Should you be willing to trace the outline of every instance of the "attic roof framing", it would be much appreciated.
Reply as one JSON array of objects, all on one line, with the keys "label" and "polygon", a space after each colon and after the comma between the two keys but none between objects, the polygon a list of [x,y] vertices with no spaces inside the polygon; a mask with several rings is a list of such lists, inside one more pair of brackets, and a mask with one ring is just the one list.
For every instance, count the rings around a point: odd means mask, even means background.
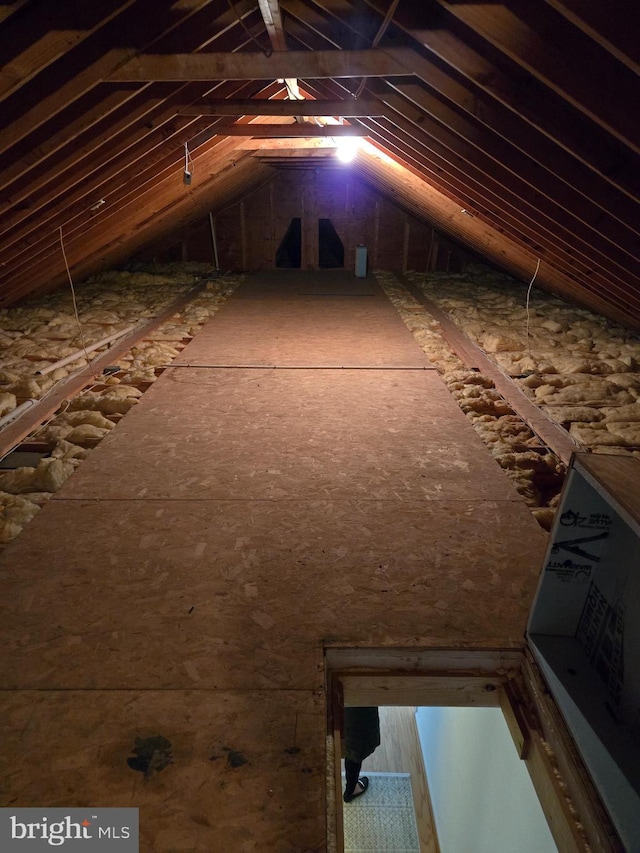
[{"label": "attic roof framing", "polygon": [[[215,210],[229,203],[228,179],[216,180],[216,162],[224,174],[230,157],[242,162],[247,186],[259,181],[260,160],[249,153],[269,150],[269,168],[277,168],[278,157],[303,161],[309,144],[301,134],[313,129],[313,123],[346,119],[391,159],[377,161],[374,181],[387,181],[416,214],[434,222],[432,188],[453,203],[438,223],[457,242],[470,241],[489,261],[514,270],[541,261],[540,285],[640,329],[640,120],[632,105],[638,98],[638,58],[629,33],[640,27],[640,9],[628,0],[615,0],[606,14],[583,0],[541,0],[533,11],[525,0],[496,4],[427,0],[422,5],[370,0],[224,0],[97,0],[91,5],[71,3],[54,12],[33,0],[7,6],[0,19],[0,97],[5,115],[0,142],[0,306],[64,281],[54,234],[64,224],[71,242],[84,246],[84,256],[71,253],[79,273],[125,258],[137,247],[154,241],[173,216],[180,227],[199,210]],[[182,149],[186,142],[209,172],[198,171],[189,190],[181,182]],[[294,119],[293,140],[300,134],[298,153],[291,143],[275,145],[271,136],[289,131],[263,128],[277,117]],[[491,240],[474,233],[461,208],[483,221]],[[86,211],[103,197],[100,225]],[[385,162],[403,168],[406,180],[398,181]],[[373,175],[365,157],[351,168]]]}]

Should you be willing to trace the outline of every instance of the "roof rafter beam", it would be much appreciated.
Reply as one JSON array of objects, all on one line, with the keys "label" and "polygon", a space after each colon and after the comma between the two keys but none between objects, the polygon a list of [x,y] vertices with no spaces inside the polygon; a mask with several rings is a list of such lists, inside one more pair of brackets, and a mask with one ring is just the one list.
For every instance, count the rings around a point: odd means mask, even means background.
[{"label": "roof rafter beam", "polygon": [[[408,38],[413,37],[424,45],[430,55],[439,57],[436,64],[417,51],[412,52],[414,73],[471,115],[511,140],[515,132],[519,146],[529,155],[574,184],[572,173],[577,160],[578,177],[582,190],[597,203],[603,194],[607,211],[624,222],[634,222],[638,219],[635,207],[640,187],[633,165],[635,161],[627,149],[584,116],[563,110],[560,99],[528,75],[512,78],[500,67],[492,63],[470,43],[466,43],[452,32],[437,28],[426,28],[418,9],[408,4],[401,4],[393,21]],[[290,17],[297,10],[306,27],[308,10],[299,0],[283,0],[282,6]],[[384,0],[366,0],[366,7],[384,15]],[[594,174],[599,185],[597,193],[590,184]],[[524,98],[519,94],[525,86],[528,97]],[[336,21],[343,21],[336,10]],[[607,201],[607,195],[612,192],[614,197]]]},{"label": "roof rafter beam", "polygon": [[[620,65],[613,66],[606,55],[558,16],[552,17],[542,3],[533,10],[525,3],[498,4],[484,3],[458,3],[453,0],[436,0],[454,18],[473,30],[478,35],[575,108],[634,151],[640,154],[640,123],[636,110],[628,108],[637,94],[637,81],[632,71]],[[548,32],[553,32],[553,40],[549,39]]]},{"label": "roof rafter beam", "polygon": [[365,117],[373,115],[382,115],[385,111],[384,104],[373,99],[363,100],[306,100],[296,101],[280,99],[254,99],[224,99],[213,102],[205,101],[200,105],[189,105],[179,109],[179,115],[188,116],[263,116],[293,117],[302,116],[310,117],[322,116]]},{"label": "roof rafter beam", "polygon": [[384,51],[375,49],[367,50],[275,51],[268,57],[263,52],[155,55],[147,54],[136,56],[112,72],[108,79],[115,82],[250,80],[268,80],[289,78],[295,73],[297,77],[314,79],[327,78],[400,76],[412,74],[409,63],[412,51],[400,48]]},{"label": "roof rafter beam", "polygon": [[270,40],[272,46],[275,51],[285,51],[287,48],[284,31],[283,23],[278,0],[257,0]]},{"label": "roof rafter beam", "polygon": [[640,62],[637,51],[637,34],[640,30],[640,6],[633,0],[626,0],[622,4],[618,3],[614,15],[609,4],[594,3],[590,0],[544,0],[548,4],[583,32],[636,72],[640,74]]},{"label": "roof rafter beam", "polygon": [[[287,51],[287,46],[283,23],[279,4],[279,0],[258,0],[259,7],[268,33],[273,50],[278,51]],[[285,82],[288,93],[290,99],[295,100],[301,99],[297,78],[295,77],[286,77]]]},{"label": "roof rafter beam", "polygon": [[14,51],[16,43],[21,49],[0,68],[0,99],[6,98],[72,48],[86,39],[133,4],[136,0],[124,0],[116,5],[110,0],[97,0],[86,4],[60,4],[56,6],[31,6],[18,22],[8,22],[3,36]]}]

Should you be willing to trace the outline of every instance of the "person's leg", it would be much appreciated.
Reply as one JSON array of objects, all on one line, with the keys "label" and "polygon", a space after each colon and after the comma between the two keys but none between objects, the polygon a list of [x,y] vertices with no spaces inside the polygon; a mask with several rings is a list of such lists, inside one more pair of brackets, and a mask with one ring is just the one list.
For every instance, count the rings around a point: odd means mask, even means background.
[{"label": "person's leg", "polygon": [[345,787],[345,791],[343,797],[344,802],[349,802],[354,798],[364,793],[367,789],[368,785],[368,780],[366,776],[359,779],[359,773],[363,762],[355,762],[345,758],[345,774],[346,778]]},{"label": "person's leg", "polygon": [[355,790],[362,763],[363,762],[355,762],[345,758],[345,774],[346,778],[345,791],[345,797],[351,797]]}]

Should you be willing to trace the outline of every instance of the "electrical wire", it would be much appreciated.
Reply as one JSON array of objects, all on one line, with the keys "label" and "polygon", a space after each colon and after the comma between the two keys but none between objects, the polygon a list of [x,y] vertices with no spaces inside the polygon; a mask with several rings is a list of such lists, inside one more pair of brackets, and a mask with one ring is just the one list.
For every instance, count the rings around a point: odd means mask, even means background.
[{"label": "electrical wire", "polygon": [[530,298],[531,290],[536,279],[540,266],[540,258],[538,258],[536,268],[533,276],[529,284],[526,296],[526,329],[525,334],[526,340],[527,354],[531,357],[530,346],[530,312],[529,308],[530,304]]},{"label": "electrical wire", "polygon": [[87,351],[82,327],[79,316],[77,305],[74,285],[67,258],[64,245],[63,234],[63,226],[60,226],[59,231],[61,248],[66,270],[71,290],[74,312],[79,331],[82,349],[83,348],[88,367],[92,365],[92,362]]}]

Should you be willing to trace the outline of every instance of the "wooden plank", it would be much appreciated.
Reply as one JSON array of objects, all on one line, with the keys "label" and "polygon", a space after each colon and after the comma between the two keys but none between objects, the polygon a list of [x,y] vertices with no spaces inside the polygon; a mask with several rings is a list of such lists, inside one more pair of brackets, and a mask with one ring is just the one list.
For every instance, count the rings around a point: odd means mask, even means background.
[{"label": "wooden plank", "polygon": [[7,0],[7,2],[3,2],[2,6],[0,6],[0,22],[6,20],[23,6],[27,4],[31,0]]},{"label": "wooden plank", "polygon": [[241,258],[242,268],[244,270],[248,269],[248,264],[247,260],[248,256],[247,233],[246,213],[245,206],[245,200],[241,199],[239,207],[240,217]]},{"label": "wooden plank", "polygon": [[[421,302],[438,321],[442,335],[454,352],[467,367],[477,370],[481,369],[479,355],[480,351],[478,347],[473,345],[470,340],[437,304],[427,298],[422,290],[404,279],[404,285],[414,298]],[[434,238],[432,242],[432,253],[430,269],[435,269],[438,251],[438,240],[434,233]]]},{"label": "wooden plank", "polygon": [[408,267],[408,253],[410,234],[410,224],[409,217],[405,215],[404,218],[404,231],[403,238],[402,261],[401,267],[403,275],[406,274]]},{"label": "wooden plank", "polygon": [[530,738],[529,729],[526,723],[521,702],[511,683],[507,681],[502,686],[499,692],[500,705],[515,746],[519,758],[522,759],[526,758],[530,745]]},{"label": "wooden plank", "polygon": [[[287,51],[286,36],[279,4],[278,0],[258,0],[259,7],[273,50],[278,51]],[[290,98],[297,99],[300,97],[298,82],[295,77],[285,77],[284,81]]]},{"label": "wooden plank", "polygon": [[213,102],[204,98],[201,103],[180,107],[178,114],[186,116],[307,116],[364,117],[384,113],[384,106],[378,100],[346,99],[342,100],[312,99],[301,100],[256,98],[243,99],[239,98],[227,98]]},{"label": "wooden plank", "polygon": [[286,51],[287,47],[283,23],[278,0],[258,0],[258,4],[274,51]]},{"label": "wooden plank", "polygon": [[342,730],[344,723],[343,707],[344,703],[339,684],[334,683],[327,698],[330,716],[327,749],[328,754],[327,817],[328,839],[327,853],[344,853],[344,820],[342,803],[342,759],[344,747],[342,736]]},{"label": "wooden plank", "polygon": [[294,122],[287,124],[236,124],[223,126],[218,133],[222,136],[261,138],[309,138],[318,137],[322,138],[351,137],[361,137],[367,135],[367,130],[354,125],[329,125],[323,126],[308,122],[299,123]]},{"label": "wooden plank", "polygon": [[531,746],[526,764],[550,830],[558,849],[564,853],[588,853],[590,848],[586,845],[584,838],[577,828],[575,818],[571,811],[560,780],[555,776],[555,769],[545,749],[545,745],[539,733],[533,729],[531,733]]},{"label": "wooden plank", "polygon": [[416,676],[354,675],[341,675],[340,679],[344,693],[345,705],[370,706],[378,705],[399,706],[413,705],[420,706],[431,706],[500,707],[501,689],[505,678],[496,675],[478,676],[464,675],[420,677]]},{"label": "wooden plank", "polygon": [[256,151],[256,157],[260,159],[267,159],[276,157],[286,159],[287,157],[294,158],[300,156],[310,157],[317,156],[324,157],[334,155],[336,146],[332,138],[316,136],[308,137],[272,138],[262,139],[258,137],[241,138],[237,144],[238,149]]},{"label": "wooden plank", "polygon": [[[526,763],[543,805],[553,794],[549,789],[553,782],[542,778],[541,770],[553,774],[553,779],[558,780],[558,776],[550,761],[545,744],[551,749],[565,788],[554,793],[566,803],[565,790],[571,799],[577,818],[584,828],[592,850],[597,850],[603,853],[622,853],[625,849],[616,832],[579,754],[575,744],[528,648],[522,668],[522,678],[536,714],[540,730],[533,733],[531,756]],[[567,817],[556,808],[559,823]],[[572,814],[573,824],[576,818]]]},{"label": "wooden plank", "polygon": [[417,675],[450,675],[457,673],[493,674],[501,672],[507,675],[520,669],[522,662],[522,650],[499,648],[441,648],[423,649],[401,648],[347,648],[325,643],[325,661],[327,669],[332,673],[336,672],[353,674],[375,670],[386,674],[411,672]]},{"label": "wooden plank", "polygon": [[159,54],[149,54],[136,56],[113,70],[109,77],[111,81],[126,82],[160,81],[269,80],[297,76],[301,78],[339,78],[404,75],[411,73],[403,63],[406,55],[402,49],[374,50],[275,51],[269,56],[259,53]]},{"label": "wooden plank", "polygon": [[597,489],[600,485],[608,492],[615,503],[621,508],[629,523],[637,529],[640,525],[640,459],[634,457],[602,454],[578,453],[574,461],[575,467],[588,478]]}]

